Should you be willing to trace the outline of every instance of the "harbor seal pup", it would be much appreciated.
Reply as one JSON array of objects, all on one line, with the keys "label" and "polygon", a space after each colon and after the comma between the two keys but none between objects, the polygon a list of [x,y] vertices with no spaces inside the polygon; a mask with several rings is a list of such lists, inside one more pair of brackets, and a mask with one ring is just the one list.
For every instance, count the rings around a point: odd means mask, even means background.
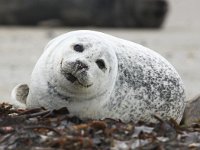
[{"label": "harbor seal pup", "polygon": [[[40,107],[44,107],[48,109],[56,109],[62,107],[67,107],[72,114],[84,119],[85,118],[99,119],[108,118],[119,119],[125,122],[132,121],[137,121],[141,120],[149,122],[154,122],[156,121],[152,115],[155,114],[165,119],[172,118],[178,122],[181,120],[185,106],[185,96],[184,87],[180,77],[172,65],[159,54],[141,45],[102,33],[94,31],[82,30],[67,33],[56,38],[48,43],[42,55],[39,59],[34,68],[31,77],[30,85],[22,84],[17,86],[12,93],[12,101],[17,105],[14,101],[18,101],[28,108]],[[26,92],[22,95],[24,89]]]}]

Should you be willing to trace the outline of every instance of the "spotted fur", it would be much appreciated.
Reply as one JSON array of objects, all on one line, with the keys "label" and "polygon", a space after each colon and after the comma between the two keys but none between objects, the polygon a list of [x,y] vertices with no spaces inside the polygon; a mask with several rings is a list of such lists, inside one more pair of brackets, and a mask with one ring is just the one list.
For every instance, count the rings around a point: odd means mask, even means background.
[{"label": "spotted fur", "polygon": [[[29,86],[29,92],[26,101],[26,106],[29,108],[42,106],[49,109],[53,109],[66,106],[72,114],[76,115],[82,118],[87,118],[100,119],[108,117],[125,121],[136,121],[141,120],[149,122],[155,122],[153,115],[157,115],[164,119],[172,118],[180,123],[185,106],[185,93],[183,84],[180,77],[172,65],[165,59],[157,53],[147,48],[135,43],[114,37],[103,33],[92,31],[83,30],[68,33],[60,36],[49,42],[44,52],[38,61],[33,71],[31,78],[31,82]],[[19,102],[19,90],[15,90],[13,95],[16,94]]]}]

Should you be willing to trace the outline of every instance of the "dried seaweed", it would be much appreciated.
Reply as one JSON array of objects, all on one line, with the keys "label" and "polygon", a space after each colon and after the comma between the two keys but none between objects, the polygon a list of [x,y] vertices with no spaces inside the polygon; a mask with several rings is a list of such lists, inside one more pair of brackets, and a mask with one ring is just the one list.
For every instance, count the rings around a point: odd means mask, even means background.
[{"label": "dried seaweed", "polygon": [[155,149],[200,149],[200,124],[193,124],[187,127],[178,125],[173,119],[165,121],[155,115],[155,118],[159,120],[159,123],[153,124],[142,122],[133,123],[135,122],[123,123],[123,122],[111,119],[97,120],[82,120],[79,118],[70,114],[66,107],[58,110],[49,111],[42,108],[28,109],[30,110],[14,109],[11,105],[3,103],[5,104],[0,104],[0,149],[43,149],[45,150],[58,149],[121,149],[125,150],[132,149],[144,149],[142,150],[150,149],[154,150]]}]

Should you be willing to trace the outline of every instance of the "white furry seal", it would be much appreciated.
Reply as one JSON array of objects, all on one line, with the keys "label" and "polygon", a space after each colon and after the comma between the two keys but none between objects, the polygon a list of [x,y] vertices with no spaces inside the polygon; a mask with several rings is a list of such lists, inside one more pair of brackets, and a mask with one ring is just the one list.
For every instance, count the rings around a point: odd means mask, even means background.
[{"label": "white furry seal", "polygon": [[49,42],[37,63],[32,73],[30,85],[22,84],[17,86],[12,93],[12,99],[17,106],[30,108],[43,106],[48,109],[54,109],[66,106],[72,114],[76,115],[82,118],[89,118],[98,119],[107,118],[120,119],[123,121],[136,121],[141,120],[149,122],[156,122],[152,114],[156,114],[165,119],[172,118],[180,123],[185,106],[185,96],[183,84],[176,70],[161,56],[155,52],[138,44],[111,36],[103,33],[92,31],[82,30],[67,33],[56,38]]}]

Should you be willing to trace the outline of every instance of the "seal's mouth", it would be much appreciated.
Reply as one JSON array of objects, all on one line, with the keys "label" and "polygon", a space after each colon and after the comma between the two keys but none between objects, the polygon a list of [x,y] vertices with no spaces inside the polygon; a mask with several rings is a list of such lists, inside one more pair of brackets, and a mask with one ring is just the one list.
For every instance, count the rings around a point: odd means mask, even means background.
[{"label": "seal's mouth", "polygon": [[76,81],[82,86],[87,88],[91,86],[92,86],[92,84],[86,85],[80,82],[78,78],[76,77],[71,73],[66,73],[65,75],[66,79],[72,83],[76,82]]}]

